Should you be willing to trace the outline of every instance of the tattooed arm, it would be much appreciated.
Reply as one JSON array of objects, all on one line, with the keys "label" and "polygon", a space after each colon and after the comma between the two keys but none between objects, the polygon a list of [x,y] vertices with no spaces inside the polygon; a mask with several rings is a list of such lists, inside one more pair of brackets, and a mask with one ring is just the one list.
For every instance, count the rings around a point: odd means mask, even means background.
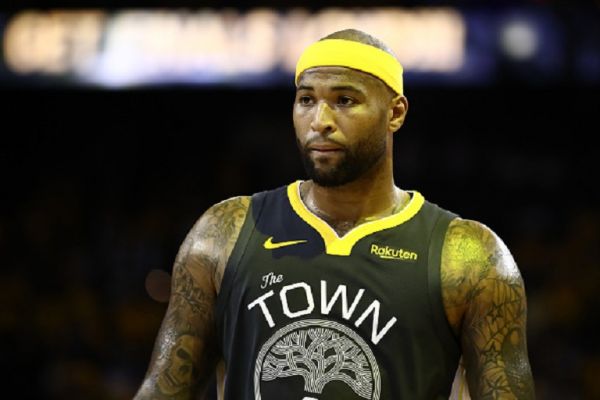
[{"label": "tattooed arm", "polygon": [[526,339],[526,300],[523,282],[518,269],[509,251],[504,244],[490,229],[479,223],[456,218],[449,226],[442,252],[442,295],[449,322],[460,339],[470,394],[473,399],[534,399],[534,386],[527,354]]},{"label": "tattooed arm", "polygon": [[183,399],[192,399],[205,389],[218,361],[214,306],[226,263],[237,239],[249,205],[249,197],[238,197],[219,203],[207,211],[198,221],[188,234],[180,248],[174,264],[170,302],[157,337],[149,368],[144,381],[134,400]]}]

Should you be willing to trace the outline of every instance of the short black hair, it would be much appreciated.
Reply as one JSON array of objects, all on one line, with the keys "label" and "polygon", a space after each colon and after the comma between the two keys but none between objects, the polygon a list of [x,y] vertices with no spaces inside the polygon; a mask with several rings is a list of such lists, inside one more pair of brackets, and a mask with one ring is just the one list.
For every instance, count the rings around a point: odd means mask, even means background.
[{"label": "short black hair", "polygon": [[372,46],[384,51],[395,57],[395,55],[388,46],[379,39],[363,31],[355,29],[344,29],[330,34],[320,39],[320,40],[333,39],[340,39],[353,41]]}]

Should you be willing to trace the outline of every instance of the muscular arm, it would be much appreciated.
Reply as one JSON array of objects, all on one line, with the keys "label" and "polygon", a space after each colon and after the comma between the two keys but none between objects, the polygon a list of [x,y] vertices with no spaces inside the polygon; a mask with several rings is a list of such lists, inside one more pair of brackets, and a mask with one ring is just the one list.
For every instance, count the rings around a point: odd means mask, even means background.
[{"label": "muscular arm", "polygon": [[203,391],[215,369],[219,356],[216,351],[214,303],[219,290],[224,269],[243,223],[249,204],[249,197],[239,197],[225,201],[214,206],[202,216],[188,234],[180,248],[173,269],[171,296],[168,308],[157,337],[149,368],[144,381],[134,400],[183,399],[193,399],[198,391]]},{"label": "muscular arm", "polygon": [[534,387],[527,354],[526,339],[526,299],[523,282],[518,269],[509,251],[501,240],[488,228],[477,222],[458,219],[452,222],[447,232],[442,254],[442,293],[447,316],[452,327],[460,338],[470,394],[473,399],[534,399]]}]

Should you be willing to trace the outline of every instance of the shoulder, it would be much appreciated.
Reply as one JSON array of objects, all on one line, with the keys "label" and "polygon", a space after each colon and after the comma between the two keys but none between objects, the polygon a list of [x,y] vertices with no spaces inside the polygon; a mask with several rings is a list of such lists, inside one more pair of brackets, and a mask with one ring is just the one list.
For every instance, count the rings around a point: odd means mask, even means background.
[{"label": "shoulder", "polygon": [[244,221],[250,205],[250,196],[238,196],[220,202],[210,207],[199,219],[196,223],[193,229],[195,239],[200,244],[205,246],[197,246],[197,251],[206,250],[206,246],[209,246],[208,250],[212,253],[226,245],[232,240],[235,240]]},{"label": "shoulder", "polygon": [[495,273],[501,276],[509,277],[519,273],[508,248],[498,235],[485,225],[476,221],[456,218],[449,224],[445,238],[442,253],[443,267],[461,271],[465,274],[473,273],[486,275]]},{"label": "shoulder", "polygon": [[217,203],[210,207],[196,222],[181,245],[177,258],[176,265],[188,265],[200,273],[209,272],[213,279],[214,285],[217,291],[220,287],[220,283],[225,266],[237,239],[247,214],[251,200],[251,196],[238,196]]},{"label": "shoulder", "polygon": [[463,317],[468,308],[478,304],[493,302],[498,290],[503,290],[507,288],[522,289],[522,282],[519,270],[508,248],[498,235],[485,225],[476,221],[456,218],[450,224],[446,233],[442,251],[441,276],[442,296],[449,321],[457,333],[460,328]]},{"label": "shoulder", "polygon": [[190,250],[197,252],[201,252],[206,249],[200,245],[217,244],[227,240],[240,227],[244,220],[250,204],[250,196],[238,196],[216,203],[203,213],[191,229],[184,243],[190,245],[194,244]]},{"label": "shoulder", "polygon": [[235,224],[241,220],[243,221],[249,208],[251,197],[249,196],[237,196],[225,200],[215,204],[212,206],[201,216],[196,225],[207,228],[214,228],[215,226],[219,226]]}]

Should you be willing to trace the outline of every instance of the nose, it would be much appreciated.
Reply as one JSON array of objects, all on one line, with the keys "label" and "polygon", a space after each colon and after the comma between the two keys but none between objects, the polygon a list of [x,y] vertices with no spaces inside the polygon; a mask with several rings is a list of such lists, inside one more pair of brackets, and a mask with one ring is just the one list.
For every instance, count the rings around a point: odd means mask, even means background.
[{"label": "nose", "polygon": [[323,135],[327,135],[332,133],[336,131],[336,127],[334,119],[334,115],[333,111],[325,101],[320,101],[316,108],[315,113],[311,122],[310,127],[314,132],[317,132]]}]

